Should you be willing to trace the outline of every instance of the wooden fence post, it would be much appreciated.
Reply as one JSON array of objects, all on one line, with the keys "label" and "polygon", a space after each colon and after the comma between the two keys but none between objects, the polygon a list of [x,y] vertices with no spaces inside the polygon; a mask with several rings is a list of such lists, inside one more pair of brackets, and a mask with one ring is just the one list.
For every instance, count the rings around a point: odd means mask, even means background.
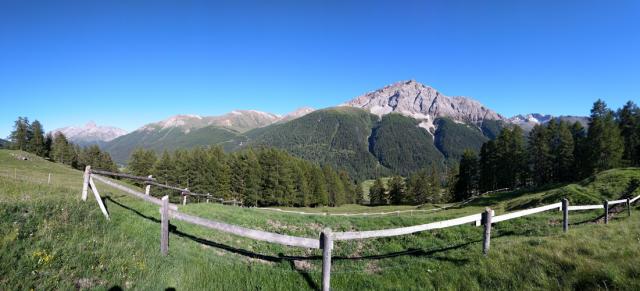
[{"label": "wooden fence post", "polygon": [[94,194],[96,200],[102,212],[108,221],[110,218],[105,206],[104,205],[102,200],[93,180],[90,175],[89,179],[89,183],[92,190]]},{"label": "wooden fence post", "polygon": [[88,164],[85,168],[84,176],[83,181],[82,196],[81,196],[83,201],[86,201],[87,197],[88,188],[90,175],[91,170],[91,166],[89,165]]},{"label": "wooden fence post", "polygon": [[169,232],[168,234],[169,226],[169,196],[167,195],[162,198],[162,207],[160,208],[161,216],[161,237],[160,235],[161,242],[160,247],[162,255],[168,255],[168,248]]},{"label": "wooden fence post", "polygon": [[608,224],[609,220],[609,203],[606,199],[604,202],[604,220],[605,224]]},{"label": "wooden fence post", "polygon": [[[145,189],[145,193],[146,195],[150,195],[150,189],[151,185],[149,184],[148,183]],[[152,175],[149,175],[148,178],[151,179],[152,177]]]},{"label": "wooden fence post", "polygon": [[569,204],[568,200],[565,198],[563,198],[562,201],[563,220],[563,232],[568,232],[568,228],[569,212],[568,208]]},{"label": "wooden fence post", "polygon": [[333,245],[333,239],[332,230],[329,228],[325,228],[322,232],[320,238],[321,245],[323,250],[322,273],[322,291],[330,291],[330,284],[331,262],[331,256]]},{"label": "wooden fence post", "polygon": [[490,208],[486,208],[485,212],[482,215],[482,219],[484,226],[483,248],[483,253],[485,256],[489,254],[488,253],[490,246],[490,237],[492,220],[493,212]]},{"label": "wooden fence post", "polygon": [[210,195],[211,194],[207,193],[206,203],[209,203],[210,201],[210,197],[209,199]]},{"label": "wooden fence post", "polygon": [[51,182],[51,173],[48,174],[48,179],[47,184],[49,185]]},{"label": "wooden fence post", "polygon": [[187,196],[185,192],[182,193],[183,199],[183,203],[181,204],[186,205],[187,201]]},{"label": "wooden fence post", "polygon": [[631,215],[630,200],[630,198],[627,198],[626,201],[627,210],[629,218]]}]

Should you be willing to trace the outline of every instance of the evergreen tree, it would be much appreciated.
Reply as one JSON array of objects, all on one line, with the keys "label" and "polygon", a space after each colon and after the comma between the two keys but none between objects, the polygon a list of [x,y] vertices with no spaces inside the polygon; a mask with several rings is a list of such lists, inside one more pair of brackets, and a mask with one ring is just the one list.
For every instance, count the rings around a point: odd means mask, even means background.
[{"label": "evergreen tree", "polygon": [[327,184],[325,181],[323,172],[321,168],[314,165],[312,168],[311,175],[309,176],[310,180],[309,183],[312,195],[311,202],[310,206],[329,205],[329,194],[327,188]]},{"label": "evergreen tree", "polygon": [[585,129],[580,122],[575,122],[571,127],[571,133],[573,138],[574,144],[573,154],[574,158],[574,163],[572,171],[574,173],[573,180],[579,180],[585,178],[588,174],[588,160],[589,156],[586,142],[586,138],[587,134]]},{"label": "evergreen tree", "polygon": [[568,124],[565,122],[560,121],[555,123],[557,124],[556,129],[552,132],[551,141],[551,153],[553,157],[553,180],[557,182],[568,182],[572,180],[573,176],[572,170],[574,163],[574,142],[572,134]]},{"label": "evergreen tree", "polygon": [[45,140],[44,135],[44,131],[41,124],[37,119],[31,125],[31,138],[29,141],[28,147],[29,151],[39,156],[44,157],[46,154]]},{"label": "evergreen tree", "polygon": [[601,100],[597,100],[594,104],[591,113],[587,138],[587,142],[589,153],[589,158],[588,173],[592,174],[615,167],[619,165],[624,151],[624,143],[618,126],[615,122],[613,112],[607,108],[606,103]]},{"label": "evergreen tree", "polygon": [[535,125],[529,134],[528,148],[529,152],[529,161],[534,185],[538,186],[543,185],[551,181],[552,173],[551,155],[548,141],[549,139],[546,126],[541,125]]},{"label": "evergreen tree", "polygon": [[425,168],[414,173],[408,178],[407,187],[407,192],[410,199],[413,203],[418,204],[423,204],[429,202],[431,198],[430,195],[430,191],[428,173]]},{"label": "evergreen tree", "polygon": [[617,113],[617,117],[620,130],[624,144],[624,150],[622,158],[630,164],[634,166],[640,165],[640,110],[634,102],[628,101]]},{"label": "evergreen tree", "polygon": [[330,166],[326,165],[323,168],[323,173],[326,181],[329,194],[330,206],[340,206],[346,202],[344,191],[344,187],[339,177],[333,169]]},{"label": "evergreen tree", "polygon": [[357,198],[356,196],[356,192],[355,185],[349,176],[349,175],[346,171],[342,170],[338,171],[338,175],[343,186],[345,199],[345,203],[352,204],[356,203]]},{"label": "evergreen tree", "polygon": [[362,183],[358,183],[355,189],[356,201],[356,203],[361,205],[364,204],[365,199],[364,195],[365,195]]},{"label": "evergreen tree", "polygon": [[54,161],[68,165],[74,165],[77,161],[77,156],[73,144],[69,143],[65,135],[60,132],[57,132],[54,137],[51,153],[52,153],[52,158]]},{"label": "evergreen tree", "polygon": [[14,124],[14,128],[10,135],[10,140],[12,143],[12,148],[18,150],[27,151],[29,147],[29,141],[31,137],[31,125],[30,125],[27,117],[18,117]]},{"label": "evergreen tree", "polygon": [[388,189],[389,187],[388,196],[391,204],[395,205],[399,205],[407,202],[406,191],[404,180],[399,176],[393,176],[388,183]]},{"label": "evergreen tree", "polygon": [[46,134],[44,144],[45,155],[43,156],[51,158],[51,153],[53,142],[53,137],[51,133],[52,132],[50,132]]},{"label": "evergreen tree", "polygon": [[457,164],[453,164],[448,167],[446,182],[446,188],[444,192],[443,202],[449,202],[454,200],[456,187],[458,180],[457,178],[459,173],[458,170],[458,166]]},{"label": "evergreen tree", "polygon": [[377,178],[372,186],[369,190],[369,196],[370,204],[373,205],[383,205],[388,204],[388,202],[386,198],[386,190],[384,185],[381,179]]},{"label": "evergreen tree", "polygon": [[497,189],[498,182],[497,175],[498,170],[497,169],[500,163],[496,143],[494,140],[490,140],[482,145],[480,153],[480,191],[484,192],[492,190]]},{"label": "evergreen tree", "polygon": [[439,172],[436,168],[435,165],[432,165],[428,180],[428,185],[430,201],[433,203],[440,203],[444,200],[443,199],[441,192],[442,188],[441,185],[441,181]]},{"label": "evergreen tree", "polygon": [[133,175],[146,177],[151,174],[151,171],[156,161],[156,153],[152,150],[147,150],[143,148],[138,148],[133,151],[129,160],[128,168],[129,172]]},{"label": "evergreen tree", "polygon": [[472,150],[465,150],[461,159],[459,169],[459,173],[457,177],[457,182],[455,188],[454,199],[457,201],[461,201],[471,197],[474,195],[478,194],[479,186],[479,163],[477,155]]}]

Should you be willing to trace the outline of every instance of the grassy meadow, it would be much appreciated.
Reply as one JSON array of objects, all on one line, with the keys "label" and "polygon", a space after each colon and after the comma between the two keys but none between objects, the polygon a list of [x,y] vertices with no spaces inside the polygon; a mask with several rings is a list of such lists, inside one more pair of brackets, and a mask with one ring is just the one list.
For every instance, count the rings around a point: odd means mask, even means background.
[{"label": "grassy meadow", "polygon": [[[169,288],[180,290],[293,290],[316,289],[320,287],[321,251],[276,245],[243,238],[176,221],[171,226],[169,255],[163,258],[159,251],[160,225],[158,207],[130,196],[96,181],[97,186],[111,215],[111,221],[104,219],[91,193],[86,203],[80,200],[82,172],[23,153],[31,158],[25,162],[10,155],[15,151],[0,150],[0,290],[87,289],[105,290],[111,288],[159,290]],[[633,205],[631,218],[621,207],[606,226],[601,222],[602,210],[570,212],[570,233],[562,234],[562,214],[556,210],[494,224],[490,255],[483,256],[481,250],[482,228],[467,225],[391,238],[335,242],[331,287],[336,290],[394,289],[399,290],[433,289],[446,290],[514,289],[588,290],[609,289],[640,290],[640,207]],[[558,185],[547,190],[500,193],[478,198],[463,206],[453,206],[442,211],[403,213],[399,215],[355,217],[304,215],[202,203],[195,203],[180,207],[180,211],[233,224],[296,236],[317,237],[323,227],[331,227],[334,231],[383,229],[427,223],[481,212],[487,207],[495,209],[497,214],[557,202],[567,196],[573,204],[599,204],[604,199],[619,199],[633,179],[640,179],[640,169],[628,168],[607,171],[576,184]],[[301,211],[334,212],[380,212],[415,209],[410,206],[392,206],[372,207],[348,205],[337,208],[295,209]],[[422,209],[438,208],[440,205],[426,205]],[[51,184],[46,183],[50,172],[52,176]]]}]

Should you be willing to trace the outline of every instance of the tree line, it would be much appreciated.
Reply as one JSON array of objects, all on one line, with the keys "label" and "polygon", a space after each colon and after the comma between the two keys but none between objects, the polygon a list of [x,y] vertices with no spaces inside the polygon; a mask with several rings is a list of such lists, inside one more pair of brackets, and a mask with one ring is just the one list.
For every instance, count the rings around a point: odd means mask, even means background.
[{"label": "tree line", "polygon": [[90,165],[94,168],[112,171],[117,171],[117,167],[108,153],[101,150],[97,145],[93,145],[86,147],[81,147],[69,141],[63,133],[59,132],[45,134],[42,124],[37,120],[30,122],[27,117],[19,117],[14,123],[13,129],[9,137],[9,148],[29,152],[44,158],[67,165],[77,169],[84,170],[86,165]]},{"label": "tree line", "polygon": [[459,163],[459,173],[456,178],[453,194],[454,200],[461,201],[482,192],[503,188],[541,187],[548,184],[578,181],[598,172],[620,166],[640,166],[640,110],[636,104],[630,101],[615,112],[607,107],[605,101],[597,100],[593,105],[586,130],[579,122],[571,123],[558,119],[554,119],[543,125],[536,125],[526,136],[519,126],[503,129],[496,139],[484,143],[479,154],[469,150],[465,151]]},{"label": "tree line", "polygon": [[159,157],[153,150],[138,148],[132,154],[127,168],[132,174],[140,176],[152,175],[160,183],[187,188],[194,193],[209,193],[215,197],[227,199],[236,199],[246,206],[294,206],[298,207],[335,206],[350,203],[361,203],[363,195],[361,185],[356,183],[344,170],[336,171],[328,165],[320,166],[305,160],[293,157],[284,151],[271,148],[252,148],[232,153],[225,153],[221,147],[199,147],[187,150],[181,149],[170,152],[165,150]]},{"label": "tree line", "polygon": [[[393,176],[388,180],[387,185],[379,178],[375,180],[369,191],[369,204],[374,205],[400,205],[405,204],[418,205],[428,203],[443,203],[451,200],[451,192],[449,189],[449,183],[456,174],[456,167],[451,167],[446,179],[442,178],[439,170],[433,164],[429,170],[422,169],[411,174],[405,179],[400,176]],[[443,186],[443,179],[446,183]]]}]

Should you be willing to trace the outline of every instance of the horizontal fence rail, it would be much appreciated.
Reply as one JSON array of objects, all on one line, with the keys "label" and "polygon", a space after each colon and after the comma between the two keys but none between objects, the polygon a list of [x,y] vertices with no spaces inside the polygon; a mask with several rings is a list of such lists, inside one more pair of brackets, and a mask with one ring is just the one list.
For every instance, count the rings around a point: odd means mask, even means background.
[{"label": "horizontal fence rail", "polygon": [[279,244],[291,246],[319,249],[320,247],[320,243],[319,239],[315,239],[291,236],[274,233],[258,230],[243,227],[198,217],[174,211],[169,211],[169,217],[174,219],[217,230],[248,238]]},{"label": "horizontal fence rail", "polygon": [[337,232],[333,233],[334,240],[347,240],[372,238],[386,237],[404,235],[434,229],[444,228],[463,224],[474,223],[481,220],[481,213],[467,216],[449,220],[420,225],[406,227],[382,230],[363,231],[351,232]]},{"label": "horizontal fence rail", "polygon": [[[143,200],[147,201],[160,206],[162,205],[162,201],[156,198],[134,190],[119,184],[111,181],[104,177],[97,175],[91,173],[91,177],[92,177],[99,181],[112,187],[132,195]],[[173,210],[177,210],[178,206],[174,204],[170,204],[169,207]]]},{"label": "horizontal fence rail", "polygon": [[180,191],[182,195],[195,196],[200,197],[204,197],[210,200],[217,201],[223,203],[237,203],[240,201],[232,200],[225,200],[221,198],[214,197],[210,194],[206,194],[196,193],[191,191],[187,188],[182,188],[174,186],[158,183],[156,179],[150,176],[146,177],[138,176],[127,174],[111,172],[102,170],[98,170],[90,169],[90,173],[123,178],[134,180],[143,181],[147,185],[151,185],[171,190]]},{"label": "horizontal fence rail", "polygon": [[562,203],[554,203],[556,204],[552,204],[535,208],[524,210],[509,213],[497,216],[492,217],[492,222],[495,223],[512,219],[533,214],[542,212],[554,209],[561,209],[562,205]]},{"label": "horizontal fence rail", "polygon": [[568,209],[569,211],[584,210],[603,209],[605,207],[602,205],[585,205],[581,206],[568,206]]},{"label": "horizontal fence rail", "polygon": [[135,180],[146,181],[155,181],[155,179],[153,178],[137,176],[128,174],[120,173],[116,173],[107,171],[91,169],[91,173],[96,174],[119,177],[124,178]]}]

